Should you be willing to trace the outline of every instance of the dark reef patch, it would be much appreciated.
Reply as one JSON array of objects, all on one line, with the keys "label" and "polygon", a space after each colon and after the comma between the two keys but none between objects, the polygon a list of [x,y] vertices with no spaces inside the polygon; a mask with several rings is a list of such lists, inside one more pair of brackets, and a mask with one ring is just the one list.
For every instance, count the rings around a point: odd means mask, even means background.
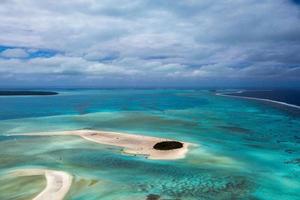
[{"label": "dark reef patch", "polygon": [[291,149],[287,149],[283,151],[287,152],[285,153],[292,154],[296,152],[296,150]]},{"label": "dark reef patch", "polygon": [[183,143],[176,141],[162,141],[164,142],[159,142],[154,145],[153,148],[157,150],[169,150],[178,149],[183,147]]},{"label": "dark reef patch", "polygon": [[294,142],[296,143],[300,143],[300,137],[298,136],[294,136]]},{"label": "dark reef patch", "polygon": [[300,166],[300,158],[298,158],[284,162],[287,164],[295,164],[299,166]]},{"label": "dark reef patch", "polygon": [[224,129],[232,132],[244,134],[248,134],[252,132],[248,129],[234,126],[218,126],[218,128]]},{"label": "dark reef patch", "polygon": [[[254,187],[253,183],[243,177],[231,177],[233,176],[225,177],[204,177],[199,175],[196,177],[176,178],[171,184],[160,179],[159,181],[140,184],[138,185],[139,191],[147,192],[151,194],[158,191],[163,196],[159,199],[173,199],[192,198],[212,200],[215,199],[253,199],[252,192]],[[161,198],[163,197],[169,197],[167,198]]]}]

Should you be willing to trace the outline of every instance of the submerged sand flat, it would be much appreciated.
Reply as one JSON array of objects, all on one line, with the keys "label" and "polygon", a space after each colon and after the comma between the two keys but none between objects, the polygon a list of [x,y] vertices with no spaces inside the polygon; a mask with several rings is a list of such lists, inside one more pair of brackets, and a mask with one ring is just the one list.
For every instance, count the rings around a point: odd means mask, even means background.
[{"label": "submerged sand flat", "polygon": [[169,139],[163,138],[152,137],[148,136],[131,134],[115,132],[100,131],[92,130],[75,130],[73,131],[47,132],[42,133],[24,134],[19,134],[17,135],[36,136],[55,136],[70,135],[74,135],[79,136],[87,140],[98,143],[103,144],[117,146],[123,148],[123,152],[127,154],[140,155],[145,155],[147,158],[152,159],[168,160],[184,158],[188,151],[188,147],[193,145],[193,144],[179,141],[183,144],[182,148],[169,150],[157,150],[152,147],[157,143],[164,141],[169,141]]},{"label": "submerged sand flat", "polygon": [[35,197],[34,196],[33,200],[63,200],[66,195],[68,192],[71,186],[73,177],[69,174],[65,172],[61,171],[48,170],[44,169],[26,169],[22,170],[19,170],[11,173],[11,175],[18,176],[27,176],[44,175],[46,179],[47,183],[47,184],[44,190]]}]

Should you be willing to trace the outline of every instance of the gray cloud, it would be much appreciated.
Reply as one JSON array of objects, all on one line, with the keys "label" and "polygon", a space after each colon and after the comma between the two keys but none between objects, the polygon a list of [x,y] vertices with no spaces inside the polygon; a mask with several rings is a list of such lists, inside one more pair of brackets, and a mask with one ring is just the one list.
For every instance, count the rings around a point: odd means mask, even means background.
[{"label": "gray cloud", "polygon": [[[58,3],[54,1],[22,0],[0,1],[0,45],[11,47],[2,51],[0,55],[0,79],[14,81],[24,79],[24,75],[33,82],[39,80],[42,75],[47,75],[50,84],[58,79],[63,83],[76,76],[79,84],[81,80],[109,79],[117,84],[120,80],[129,84],[136,81],[146,85],[155,81],[163,85],[167,83],[179,85],[205,83],[209,85],[212,80],[223,84],[229,79],[255,83],[259,80],[268,79],[269,85],[292,81],[300,82],[298,77],[300,58],[300,29],[299,6],[288,0],[268,0],[264,1],[252,0],[198,1],[194,0],[178,1],[168,0],[164,1],[148,0],[141,1],[135,0],[105,0],[100,2],[91,0],[77,0],[71,1],[63,0]],[[31,56],[32,50],[47,49],[58,53],[50,58]]]}]

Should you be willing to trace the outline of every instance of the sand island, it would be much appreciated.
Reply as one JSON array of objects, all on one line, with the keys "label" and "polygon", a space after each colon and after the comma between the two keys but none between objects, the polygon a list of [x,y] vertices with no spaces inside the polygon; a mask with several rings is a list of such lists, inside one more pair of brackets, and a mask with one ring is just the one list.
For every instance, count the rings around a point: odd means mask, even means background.
[{"label": "sand island", "polygon": [[116,132],[101,131],[93,130],[76,130],[72,131],[45,132],[40,133],[20,134],[15,134],[13,135],[40,136],[63,136],[68,135],[79,136],[89,141],[98,143],[100,144],[116,146],[122,148],[122,152],[126,154],[137,155],[142,155],[149,159],[167,160],[178,159],[184,158],[188,151],[188,146],[196,146],[195,144],[179,141],[173,141],[165,138],[161,138],[141,135],[132,134]]},{"label": "sand island", "polygon": [[50,170],[44,169],[21,169],[23,170],[19,170],[11,172],[10,175],[17,176],[31,176],[44,175],[46,179],[47,184],[43,191],[40,192],[37,196],[32,199],[35,200],[63,200],[66,195],[68,192],[72,184],[72,182],[73,176],[68,173],[61,171]]}]

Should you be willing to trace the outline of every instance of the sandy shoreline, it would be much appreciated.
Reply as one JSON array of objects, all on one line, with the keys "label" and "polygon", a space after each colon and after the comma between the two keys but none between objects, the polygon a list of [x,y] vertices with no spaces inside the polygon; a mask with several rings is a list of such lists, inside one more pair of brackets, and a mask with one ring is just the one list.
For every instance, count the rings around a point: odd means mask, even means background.
[{"label": "sandy shoreline", "polygon": [[169,141],[169,139],[140,135],[130,134],[124,133],[103,131],[89,130],[76,130],[72,131],[67,131],[49,132],[26,134],[14,134],[9,136],[17,135],[36,136],[57,136],[72,135],[79,136],[86,140],[102,144],[115,146],[123,148],[123,152],[127,154],[139,155],[143,155],[150,159],[168,160],[184,158],[188,151],[189,146],[192,146],[193,144],[180,141],[183,145],[183,147],[178,149],[166,150],[157,150],[152,147],[157,143],[164,141]]},{"label": "sandy shoreline", "polygon": [[19,176],[29,176],[44,175],[46,179],[47,184],[43,191],[39,193],[36,197],[33,198],[33,200],[63,200],[66,195],[68,192],[72,184],[72,181],[73,177],[69,174],[65,172],[61,171],[50,170],[42,169],[21,169],[23,170],[18,170],[10,173],[10,175]]}]

